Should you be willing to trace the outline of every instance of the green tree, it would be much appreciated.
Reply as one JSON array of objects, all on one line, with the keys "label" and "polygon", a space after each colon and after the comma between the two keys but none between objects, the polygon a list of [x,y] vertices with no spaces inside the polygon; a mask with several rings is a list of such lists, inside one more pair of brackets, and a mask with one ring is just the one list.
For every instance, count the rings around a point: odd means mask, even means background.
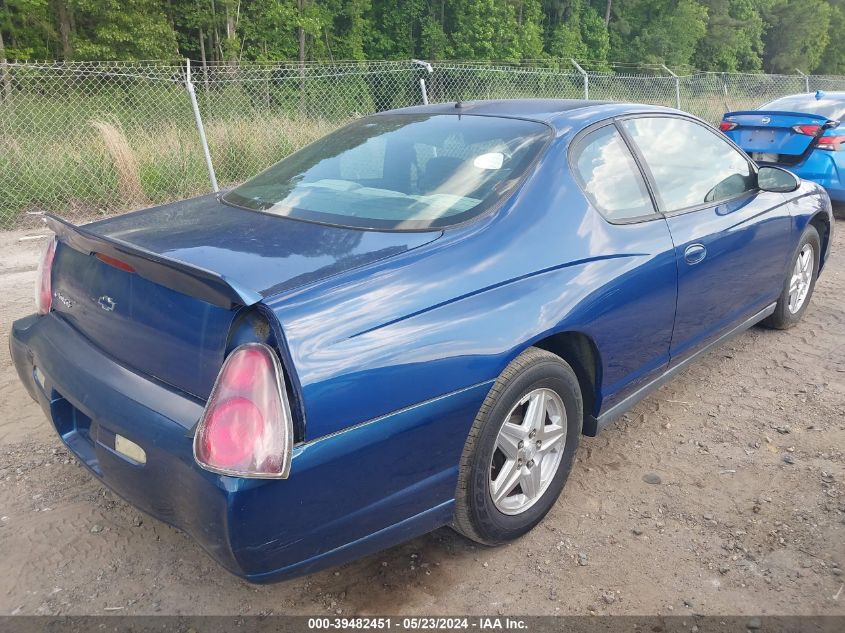
[{"label": "green tree", "polygon": [[689,65],[705,70],[795,73],[796,67],[805,72],[845,73],[845,0],[0,0],[0,53],[11,59],[124,59],[189,57],[206,61],[263,60],[409,59],[520,60],[548,57],[589,61],[589,68],[609,69],[611,61],[661,63],[677,69]]},{"label": "green tree", "polygon": [[244,41],[244,58],[262,61],[269,61],[295,59],[298,54],[298,35],[297,30],[300,25],[305,25],[307,33],[319,35],[322,28],[322,22],[317,11],[309,5],[307,15],[301,16],[298,6],[294,0],[283,2],[276,0],[255,0],[244,7],[242,34]]},{"label": "green tree", "polygon": [[588,7],[582,16],[581,25],[581,32],[582,38],[588,50],[588,59],[592,60],[592,67],[599,70],[604,69],[607,61],[609,61],[610,49],[610,37],[608,29],[603,16],[593,7]]},{"label": "green tree", "polygon": [[610,21],[611,37],[611,56],[614,61],[629,61],[649,63],[663,63],[670,67],[686,66],[690,64],[697,47],[707,30],[708,9],[696,0],[616,0],[613,5],[614,19]]},{"label": "green tree", "polygon": [[369,26],[365,39],[365,49],[368,59],[406,59],[416,57],[424,57],[432,59],[443,58],[449,41],[443,26],[448,20],[446,12],[450,0],[372,0],[371,8],[368,14]]},{"label": "green tree", "polygon": [[708,10],[707,33],[699,42],[694,57],[694,65],[699,68],[710,70],[731,72],[740,71],[762,71],[762,62],[764,22],[753,0],[701,0]]},{"label": "green tree", "polygon": [[449,45],[449,41],[442,21],[431,15],[423,20],[422,24],[419,49],[421,56],[427,59],[434,60],[443,58],[447,53]]},{"label": "green tree", "polygon": [[609,34],[603,18],[597,9],[584,0],[546,0],[544,8],[546,27],[546,50],[553,58],[589,60],[592,68],[603,67],[608,58],[610,47]]},{"label": "green tree", "polygon": [[820,61],[815,67],[814,72],[821,74],[845,74],[845,0],[832,0],[830,10],[830,25],[828,31],[828,42]]},{"label": "green tree", "polygon": [[516,14],[517,31],[517,42],[519,49],[519,54],[522,59],[539,59],[544,55],[543,29],[542,24],[543,14],[540,0],[514,0],[513,6]]},{"label": "green tree", "polygon": [[369,28],[369,21],[367,14],[370,9],[370,0],[332,0],[321,7],[324,19],[323,35],[324,51],[322,44],[318,44],[315,37],[315,52],[322,58],[357,60],[365,60],[365,45],[366,35]]},{"label": "green tree", "polygon": [[55,29],[51,18],[48,0],[0,0],[0,50],[0,58],[16,59],[49,58],[56,57],[59,53],[56,47],[57,38]]},{"label": "green tree", "polygon": [[73,0],[66,5],[72,11],[71,34],[74,59],[109,60],[156,59],[173,59],[179,56],[174,30],[164,10],[164,3],[158,0]]},{"label": "green tree", "polygon": [[[807,72],[815,69],[820,63],[829,41],[828,32],[831,20],[831,5],[824,0],[778,0],[764,9],[764,18],[769,26],[764,39],[764,65],[767,72],[777,73],[794,74],[797,69]],[[837,37],[843,37],[840,32]]]},{"label": "green tree", "polygon": [[518,61],[522,58],[518,33],[517,17],[514,5],[504,0],[454,0],[452,4],[454,9],[451,36],[450,54],[457,59],[476,60],[499,60]]}]

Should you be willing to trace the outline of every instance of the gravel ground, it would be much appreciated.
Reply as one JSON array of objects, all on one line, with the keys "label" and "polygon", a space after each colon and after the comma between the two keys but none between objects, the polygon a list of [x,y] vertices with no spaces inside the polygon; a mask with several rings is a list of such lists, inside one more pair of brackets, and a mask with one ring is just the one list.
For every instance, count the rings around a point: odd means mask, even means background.
[{"label": "gravel ground", "polygon": [[[101,486],[70,456],[16,378],[4,343],[0,352],[0,614],[493,614],[845,614],[845,271],[845,223],[839,221],[834,253],[802,324],[787,333],[754,328],[711,354],[648,398],[598,438],[584,438],[572,476],[558,503],[540,526],[518,542],[494,550],[476,546],[446,528],[395,548],[333,570],[271,586],[251,586],[227,574],[184,534],[138,512]],[[0,332],[7,337],[11,321],[32,311],[35,261],[42,240],[20,241],[33,232],[0,233]]]}]

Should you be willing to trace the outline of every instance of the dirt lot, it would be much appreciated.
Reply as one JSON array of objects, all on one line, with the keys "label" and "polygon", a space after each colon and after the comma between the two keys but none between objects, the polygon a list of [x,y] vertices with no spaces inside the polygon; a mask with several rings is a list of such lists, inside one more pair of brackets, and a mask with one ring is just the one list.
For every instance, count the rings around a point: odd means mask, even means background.
[{"label": "dirt lot", "polygon": [[[447,529],[337,569],[277,585],[252,587],[223,571],[185,535],[139,513],[105,489],[68,455],[42,414],[18,383],[4,342],[0,350],[0,614],[398,614],[402,613],[627,614],[845,614],[845,263],[845,222],[839,222],[833,257],[801,325],[788,333],[754,328],[713,353],[660,390],[598,438],[584,438],[572,477],[557,505],[539,528],[518,542],[495,550],[477,547]],[[0,335],[7,337],[12,319],[32,312],[34,269],[40,241],[19,241],[27,232],[0,234]]]}]

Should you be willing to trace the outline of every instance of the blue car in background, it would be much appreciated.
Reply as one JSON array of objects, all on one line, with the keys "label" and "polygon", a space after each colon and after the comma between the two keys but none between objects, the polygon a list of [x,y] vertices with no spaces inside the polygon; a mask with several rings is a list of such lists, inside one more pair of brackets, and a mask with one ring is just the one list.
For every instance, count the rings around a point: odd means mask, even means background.
[{"label": "blue car in background", "polygon": [[823,189],[777,167],[759,167],[717,130],[686,113],[662,107],[570,100],[514,100],[419,106],[361,118],[306,147],[231,191],[148,209],[78,227],[49,216],[55,236],[44,253],[36,286],[37,312],[14,322],[9,347],[20,378],[72,452],[101,481],[140,509],[187,532],[227,569],[255,583],[291,577],[350,560],[447,525],[489,546],[518,538],[539,523],[557,500],[572,467],[581,434],[594,435],[649,393],[715,345],[759,322],[784,330],[801,319],[829,254],[833,227],[830,201]]},{"label": "blue car in background", "polygon": [[762,105],[756,110],[727,112],[719,128],[758,163],[783,167],[805,179],[822,185],[834,201],[845,203],[845,100],[845,92],[819,92],[786,96]]}]

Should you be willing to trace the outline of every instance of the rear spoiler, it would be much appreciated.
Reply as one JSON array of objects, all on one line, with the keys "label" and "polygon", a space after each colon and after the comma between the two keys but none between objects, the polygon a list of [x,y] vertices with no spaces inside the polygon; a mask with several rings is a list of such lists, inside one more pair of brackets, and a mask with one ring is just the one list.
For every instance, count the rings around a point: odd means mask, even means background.
[{"label": "rear spoiler", "polygon": [[741,116],[745,115],[758,116],[764,115],[771,116],[787,116],[797,118],[805,118],[818,121],[826,126],[830,126],[836,124],[836,122],[823,115],[809,113],[791,112],[771,110],[741,110],[728,112],[723,115],[723,121],[732,116]]},{"label": "rear spoiler", "polygon": [[254,290],[245,288],[219,274],[203,268],[165,257],[119,239],[103,236],[74,225],[53,215],[47,214],[44,221],[62,243],[86,255],[101,254],[115,258],[131,266],[139,276],[171,289],[215,305],[230,309],[235,305],[250,306],[261,300],[262,295]]}]

